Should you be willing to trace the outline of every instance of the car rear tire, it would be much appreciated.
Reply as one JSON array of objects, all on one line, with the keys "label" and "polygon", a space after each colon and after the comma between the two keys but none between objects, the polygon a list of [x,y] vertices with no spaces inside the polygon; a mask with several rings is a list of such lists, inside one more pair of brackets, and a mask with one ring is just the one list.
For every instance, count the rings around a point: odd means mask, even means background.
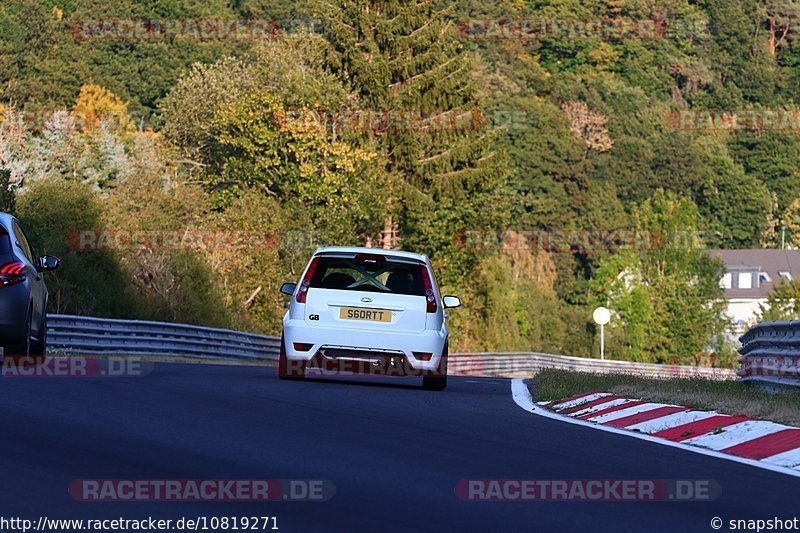
[{"label": "car rear tire", "polygon": [[278,377],[282,380],[302,380],[305,376],[306,363],[303,361],[291,361],[286,357],[285,342],[282,336],[278,364]]},{"label": "car rear tire", "polygon": [[42,319],[42,326],[40,330],[40,340],[35,342],[31,342],[30,349],[30,355],[41,356],[46,356],[47,334],[47,318],[45,313]]},{"label": "car rear tire", "polygon": [[446,389],[447,385],[447,370],[448,350],[448,346],[446,342],[443,351],[442,356],[435,372],[435,376],[423,376],[423,387],[425,390],[442,391]]}]

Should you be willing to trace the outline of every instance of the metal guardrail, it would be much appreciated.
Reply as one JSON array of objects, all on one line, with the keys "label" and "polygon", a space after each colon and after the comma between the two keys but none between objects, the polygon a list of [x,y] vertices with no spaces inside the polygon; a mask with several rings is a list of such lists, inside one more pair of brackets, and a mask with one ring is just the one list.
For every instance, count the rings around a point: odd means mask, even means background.
[{"label": "metal guardrail", "polygon": [[737,373],[741,381],[754,381],[781,386],[800,387],[800,320],[788,321],[766,322],[755,325],[739,338],[743,346],[739,351],[741,355],[739,359],[741,366]]},{"label": "metal guardrail", "polygon": [[[230,330],[171,323],[135,320],[106,319],[67,315],[48,315],[48,352],[66,354],[128,356],[152,356],[156,355],[187,356],[198,358],[237,358],[276,361],[279,352],[280,338]],[[654,364],[592,359],[540,353],[482,353],[478,354],[450,354],[448,364],[449,375],[510,377],[529,376],[533,372],[546,368],[554,368],[597,373],[620,373],[652,377],[704,377],[718,379],[732,379],[736,377],[734,370],[704,367]]]},{"label": "metal guardrail", "polygon": [[719,380],[734,379],[736,375],[733,369],[693,366],[670,365],[610,360],[604,360],[540,353],[483,353],[479,354],[461,354],[451,355],[448,370],[451,375],[488,375],[514,377],[530,376],[534,372],[544,369],[559,369],[591,373],[612,373],[657,378],[679,378],[700,377]]},{"label": "metal guardrail", "polygon": [[105,319],[68,315],[48,315],[48,351],[54,353],[92,355],[164,355],[189,356],[201,358],[222,357],[275,360],[279,354],[280,338],[224,329],[203,327],[183,324],[134,320]]}]

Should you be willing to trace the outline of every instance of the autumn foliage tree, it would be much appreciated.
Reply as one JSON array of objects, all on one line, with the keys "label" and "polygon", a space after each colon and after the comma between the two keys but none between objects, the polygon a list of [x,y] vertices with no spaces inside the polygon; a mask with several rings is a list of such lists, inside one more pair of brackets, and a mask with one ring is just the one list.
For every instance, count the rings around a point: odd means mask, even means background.
[{"label": "autumn foliage tree", "polygon": [[98,130],[103,122],[112,129],[119,132],[129,132],[133,130],[134,126],[128,113],[128,105],[117,96],[103,87],[93,84],[83,85],[72,110],[72,115],[81,129],[88,133]]}]

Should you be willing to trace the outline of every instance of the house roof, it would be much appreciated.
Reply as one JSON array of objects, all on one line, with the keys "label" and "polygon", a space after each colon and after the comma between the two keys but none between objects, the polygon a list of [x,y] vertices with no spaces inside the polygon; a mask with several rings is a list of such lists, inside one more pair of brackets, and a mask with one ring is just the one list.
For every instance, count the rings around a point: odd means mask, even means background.
[{"label": "house roof", "polygon": [[766,273],[771,281],[760,281],[757,275],[753,280],[753,288],[749,289],[734,287],[725,290],[725,298],[766,298],[775,285],[780,284],[782,280],[781,273],[789,273],[792,280],[800,280],[800,250],[764,249],[743,249],[739,250],[709,250],[710,256],[720,258],[724,263],[728,272],[735,274],[739,272],[747,272]]}]

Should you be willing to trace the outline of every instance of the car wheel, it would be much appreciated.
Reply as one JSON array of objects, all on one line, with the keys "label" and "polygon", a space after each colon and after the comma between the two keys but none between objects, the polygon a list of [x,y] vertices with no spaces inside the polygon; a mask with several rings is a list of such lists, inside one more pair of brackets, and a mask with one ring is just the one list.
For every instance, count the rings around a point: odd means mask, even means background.
[{"label": "car wheel", "polygon": [[282,380],[302,380],[305,376],[305,371],[306,363],[302,361],[291,361],[286,357],[285,342],[282,336],[281,341],[278,365],[278,377]]},{"label": "car wheel", "polygon": [[45,313],[42,319],[42,326],[40,330],[41,332],[39,341],[33,342],[31,343],[30,352],[31,355],[42,356],[46,356],[47,334],[47,318]]},{"label": "car wheel", "polygon": [[447,371],[448,349],[447,342],[445,344],[442,355],[434,376],[423,376],[423,388],[427,390],[442,391],[446,389],[447,383]]}]

